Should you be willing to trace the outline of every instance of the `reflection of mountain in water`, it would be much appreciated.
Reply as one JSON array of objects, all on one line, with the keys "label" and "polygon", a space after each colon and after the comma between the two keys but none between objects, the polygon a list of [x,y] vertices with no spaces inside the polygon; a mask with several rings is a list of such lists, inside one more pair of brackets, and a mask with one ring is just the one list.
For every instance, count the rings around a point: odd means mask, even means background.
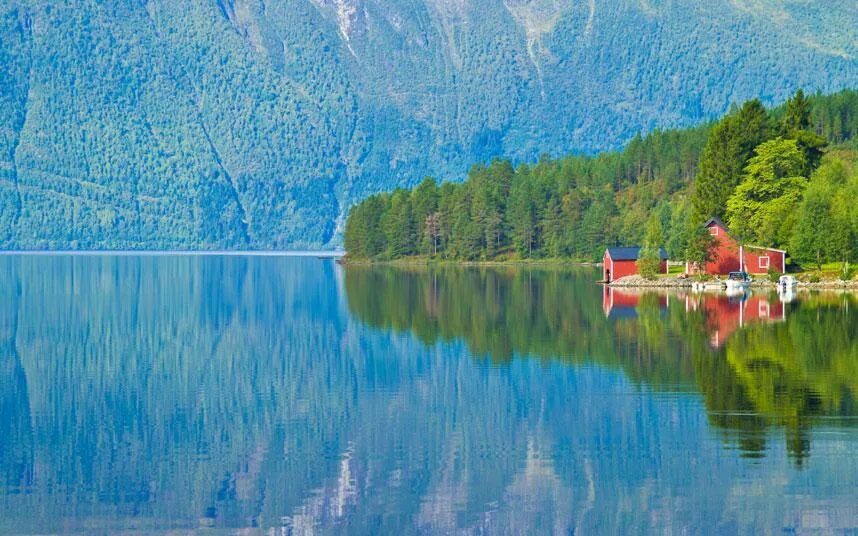
[{"label": "reflection of mountain in water", "polygon": [[345,279],[350,308],[357,316],[372,326],[411,330],[426,343],[459,338],[467,342],[473,352],[504,363],[516,354],[581,363],[596,363],[620,368],[632,379],[668,391],[693,389],[702,392],[712,422],[738,443],[745,455],[758,457],[766,450],[766,430],[773,425],[785,427],[788,447],[799,464],[808,453],[807,428],[816,417],[858,417],[855,397],[858,390],[858,342],[850,333],[858,333],[858,316],[851,296],[808,296],[794,304],[783,303],[776,295],[754,294],[746,297],[671,291],[641,291],[595,286],[590,272],[518,269],[494,270],[348,268]]},{"label": "reflection of mountain in water", "polygon": [[[637,320],[608,322],[599,310],[600,291],[586,274],[454,270],[429,274],[373,269],[341,272],[333,262],[313,259],[217,257],[0,257],[0,532],[35,532],[267,527],[298,533],[314,531],[368,534],[399,532],[606,532],[748,530],[776,531],[805,512],[819,513],[821,504],[852,514],[823,520],[833,527],[857,525],[850,491],[858,482],[858,469],[851,459],[815,454],[800,475],[776,444],[754,469],[713,439],[698,396],[687,394],[708,371],[705,357],[721,366],[721,376],[704,390],[707,406],[718,408],[735,404],[721,386],[740,383],[724,349],[711,350],[703,316],[642,297]],[[764,509],[755,507],[756,490],[741,487],[751,469],[774,493]],[[546,358],[506,360],[502,368],[469,358],[468,345],[498,361],[522,352]],[[366,318],[432,340],[366,326]],[[753,436],[766,440],[770,417],[761,416]],[[555,356],[574,363],[601,362],[605,367],[569,367]],[[842,443],[813,436],[834,453]],[[747,328],[729,340],[757,340]],[[805,306],[790,311],[785,329]],[[757,403],[747,389],[742,403]]]}]

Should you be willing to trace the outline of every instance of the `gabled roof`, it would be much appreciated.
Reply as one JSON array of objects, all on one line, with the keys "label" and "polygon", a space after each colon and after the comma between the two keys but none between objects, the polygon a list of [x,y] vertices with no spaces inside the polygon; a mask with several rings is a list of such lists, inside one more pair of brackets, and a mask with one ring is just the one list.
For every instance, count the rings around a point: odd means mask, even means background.
[{"label": "gabled roof", "polygon": [[712,217],[704,223],[703,227],[708,227],[711,225],[710,224],[714,223],[723,228],[729,232],[729,228],[721,219],[716,217]]},{"label": "gabled roof", "polygon": [[[607,248],[607,251],[612,260],[617,261],[635,261],[639,259],[641,250],[641,246],[627,246],[623,247],[611,247]],[[660,250],[660,256],[661,260],[667,260],[668,256],[666,250],[662,247]]]}]

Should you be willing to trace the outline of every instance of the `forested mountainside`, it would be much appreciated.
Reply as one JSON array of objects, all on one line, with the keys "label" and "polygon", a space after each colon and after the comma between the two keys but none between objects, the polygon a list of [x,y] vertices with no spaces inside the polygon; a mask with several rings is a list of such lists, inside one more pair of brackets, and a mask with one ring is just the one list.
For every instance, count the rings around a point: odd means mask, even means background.
[{"label": "forested mountainside", "polygon": [[848,90],[829,96],[808,97],[800,89],[782,106],[767,110],[757,98],[735,107],[719,121],[692,128],[655,131],[645,137],[635,137],[622,151],[602,153],[594,157],[572,155],[557,159],[543,158],[535,165],[514,165],[508,160],[495,159],[489,165],[474,165],[464,183],[439,183],[428,177],[412,190],[402,188],[371,196],[351,209],[345,229],[345,247],[351,259],[391,260],[414,256],[461,260],[492,260],[550,258],[600,259],[605,246],[643,244],[645,265],[658,269],[660,247],[665,246],[671,258],[707,262],[713,239],[701,224],[713,216],[726,219],[734,236],[750,243],[789,249],[793,261],[812,263],[819,269],[823,263],[858,259],[858,129],[858,91]]},{"label": "forested mountainside", "polygon": [[504,154],[516,162],[535,161],[541,153],[593,152],[620,147],[640,131],[688,125],[721,115],[733,103],[759,96],[765,104],[783,101],[796,87],[829,92],[858,83],[858,12],[850,0],[799,3],[782,0],[647,1],[617,0],[300,0],[74,1],[6,0],[0,7],[0,248],[257,248],[322,247],[338,244],[348,206],[372,193],[415,184],[430,172],[441,179],[460,179],[471,164]]}]

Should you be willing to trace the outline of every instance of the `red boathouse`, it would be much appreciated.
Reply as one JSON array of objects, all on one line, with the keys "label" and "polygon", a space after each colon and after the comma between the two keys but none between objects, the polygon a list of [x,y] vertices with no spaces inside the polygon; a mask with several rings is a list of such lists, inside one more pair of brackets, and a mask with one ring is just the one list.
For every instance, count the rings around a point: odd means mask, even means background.
[{"label": "red boathouse", "polygon": [[[717,242],[715,259],[706,265],[705,273],[715,275],[726,275],[731,272],[742,271],[758,274],[765,273],[772,269],[784,274],[786,270],[785,260],[787,252],[779,249],[756,246],[742,245],[731,236],[726,225],[719,218],[711,218],[704,225]],[[692,267],[686,264],[686,273],[693,273]]]},{"label": "red boathouse", "polygon": [[[619,278],[639,273],[637,262],[640,256],[642,247],[634,246],[632,247],[610,247],[606,249],[603,258],[603,281],[609,283],[614,281]],[[661,260],[660,273],[667,273],[667,253],[664,248],[660,248],[660,256]]]}]

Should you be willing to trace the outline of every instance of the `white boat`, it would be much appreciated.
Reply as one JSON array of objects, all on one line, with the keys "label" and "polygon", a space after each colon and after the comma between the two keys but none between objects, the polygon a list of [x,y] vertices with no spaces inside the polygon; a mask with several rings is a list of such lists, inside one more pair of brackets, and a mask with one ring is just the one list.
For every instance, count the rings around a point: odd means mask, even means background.
[{"label": "white boat", "polygon": [[750,286],[752,280],[746,272],[731,272],[726,281],[726,288],[729,293],[737,293],[746,291]]},{"label": "white boat", "polygon": [[783,275],[779,277],[778,286],[779,290],[783,290],[794,289],[797,285],[797,280],[795,276],[789,275]]},{"label": "white boat", "polygon": [[720,281],[707,281],[703,282],[692,282],[692,290],[697,292],[714,291],[719,291],[724,289],[724,284]]}]

